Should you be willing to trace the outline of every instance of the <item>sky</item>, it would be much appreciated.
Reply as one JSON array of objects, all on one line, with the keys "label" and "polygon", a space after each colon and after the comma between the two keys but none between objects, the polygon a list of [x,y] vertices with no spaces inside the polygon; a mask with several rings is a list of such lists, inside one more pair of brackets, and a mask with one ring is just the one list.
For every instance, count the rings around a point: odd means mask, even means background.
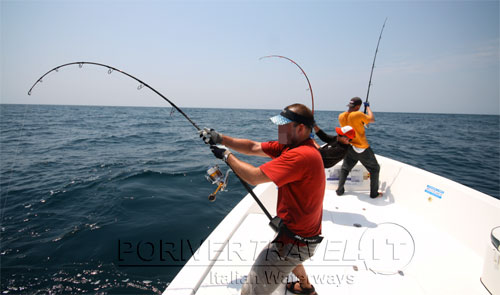
[{"label": "sky", "polygon": [[283,59],[273,58],[259,59],[268,55],[282,55],[294,60],[305,70],[312,86],[315,110],[344,110],[350,98],[356,96],[365,99],[376,46],[383,22],[387,18],[376,61],[369,98],[373,112],[391,112],[500,114],[500,98],[499,1],[241,1],[120,1],[116,0],[60,1],[0,0],[1,36],[1,103],[136,106],[170,107],[165,101],[147,88],[137,89],[137,82],[117,72],[108,75],[107,69],[89,65],[68,67],[52,73],[36,86],[31,96],[26,95],[29,89],[40,76],[58,65],[79,61],[98,62],[118,68],[144,81],[181,107],[279,109],[298,101],[311,107],[312,102],[306,79],[295,65]]}]

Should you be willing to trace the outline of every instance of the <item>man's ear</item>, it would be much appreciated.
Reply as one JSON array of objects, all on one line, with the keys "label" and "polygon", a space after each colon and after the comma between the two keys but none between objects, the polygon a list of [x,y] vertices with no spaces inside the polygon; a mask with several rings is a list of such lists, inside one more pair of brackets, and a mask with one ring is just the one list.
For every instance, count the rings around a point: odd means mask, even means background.
[{"label": "man's ear", "polygon": [[301,136],[305,136],[309,137],[310,133],[308,128],[303,124],[301,124],[297,127],[299,127],[299,133]]}]

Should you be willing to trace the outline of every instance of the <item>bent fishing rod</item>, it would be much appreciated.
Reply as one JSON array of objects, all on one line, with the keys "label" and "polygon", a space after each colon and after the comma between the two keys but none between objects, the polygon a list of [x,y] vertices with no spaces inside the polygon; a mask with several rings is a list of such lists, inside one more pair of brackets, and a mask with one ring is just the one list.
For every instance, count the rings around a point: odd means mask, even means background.
[{"label": "bent fishing rod", "polygon": [[52,72],[58,72],[61,68],[72,65],[79,65],[80,68],[82,68],[84,64],[94,65],[103,67],[108,68],[108,74],[111,74],[114,70],[121,73],[139,82],[138,90],[142,89],[144,86],[148,88],[161,97],[184,116],[199,132],[201,130],[196,123],[195,123],[177,106],[173,102],[167,98],[165,96],[149,85],[141,80],[123,71],[111,66],[99,63],[92,62],[88,62],[82,61],[84,62],[74,62],[61,65],[54,68],[50,70],[39,78],[33,85],[28,92],[28,95],[31,95],[32,91],[37,84],[42,82],[44,77],[45,77]]},{"label": "bent fishing rod", "polygon": [[[388,18],[386,18],[383,24],[378,40],[374,57],[370,75],[368,86],[367,93],[365,101],[367,104],[370,91],[370,86],[372,85],[371,80],[372,82],[373,70],[374,72],[375,63],[378,51],[380,42],[382,35],[387,19]],[[366,115],[366,108],[367,108],[365,104],[364,112]]]},{"label": "bent fishing rod", "polygon": [[[110,74],[114,71],[121,73],[135,80],[140,83],[137,89],[140,90],[145,86],[161,97],[186,118],[197,130],[197,131],[201,131],[201,128],[193,121],[176,105],[173,102],[158,91],[143,81],[123,71],[111,66],[99,63],[82,61],[80,62],[73,62],[64,64],[56,67],[50,70],[39,78],[33,85],[28,92],[28,95],[31,95],[34,88],[37,84],[41,83],[46,76],[53,72],[58,72],[61,68],[73,65],[78,65],[81,69],[85,64],[103,67],[108,68],[108,74]],[[265,214],[271,222],[273,220],[272,216],[259,199],[255,194],[250,186],[242,179],[235,173],[236,176],[248,192],[254,199]],[[219,187],[216,192],[209,196],[209,200],[211,196],[213,198],[210,200],[215,200],[215,194],[221,186],[219,183]],[[232,171],[232,167],[227,163],[226,163],[229,167]]]},{"label": "bent fishing rod", "polygon": [[307,81],[309,89],[308,87],[308,89],[310,93],[312,104],[312,108],[311,108],[313,115],[314,113],[314,98],[311,84],[307,75],[300,65],[293,60],[287,57],[279,55],[271,55],[267,56],[264,56],[258,59],[261,60],[265,58],[280,58],[285,59],[291,62],[297,66],[305,77]]}]

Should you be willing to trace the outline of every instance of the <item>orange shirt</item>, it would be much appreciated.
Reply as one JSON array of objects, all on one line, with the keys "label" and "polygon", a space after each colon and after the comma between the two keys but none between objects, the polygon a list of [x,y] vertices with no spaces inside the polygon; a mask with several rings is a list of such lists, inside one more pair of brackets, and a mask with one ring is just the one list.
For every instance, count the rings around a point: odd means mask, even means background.
[{"label": "orange shirt", "polygon": [[365,130],[364,125],[369,123],[368,115],[367,115],[362,112],[358,111],[352,112],[344,112],[339,115],[338,120],[341,127],[348,125],[352,127],[356,131],[356,136],[352,140],[350,144],[356,147],[365,149],[369,147],[365,134]]}]

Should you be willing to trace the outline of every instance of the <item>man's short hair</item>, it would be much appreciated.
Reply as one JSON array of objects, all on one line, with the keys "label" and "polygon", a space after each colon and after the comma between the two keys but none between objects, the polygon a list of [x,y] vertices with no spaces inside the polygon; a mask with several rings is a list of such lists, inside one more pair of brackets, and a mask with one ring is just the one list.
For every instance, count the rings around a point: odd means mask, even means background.
[{"label": "man's short hair", "polygon": [[[304,117],[314,123],[314,116],[312,112],[308,107],[304,105],[299,103],[295,103],[286,107],[285,109],[288,109]],[[303,124],[312,129],[313,126],[308,126],[305,124]]]}]

